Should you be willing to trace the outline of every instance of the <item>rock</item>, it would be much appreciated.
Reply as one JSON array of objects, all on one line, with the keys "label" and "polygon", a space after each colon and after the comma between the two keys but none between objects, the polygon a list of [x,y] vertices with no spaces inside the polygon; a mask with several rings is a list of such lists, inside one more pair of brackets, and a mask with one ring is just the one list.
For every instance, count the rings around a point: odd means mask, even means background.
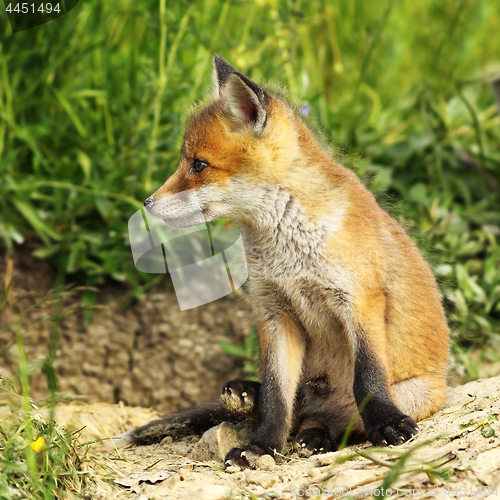
[{"label": "rock", "polygon": [[235,424],[235,426],[241,439],[246,445],[250,441],[254,433],[256,427],[256,423],[249,420],[248,420]]},{"label": "rock", "polygon": [[256,470],[268,470],[275,466],[275,462],[274,458],[269,455],[263,455],[256,460],[254,465]]},{"label": "rock", "polygon": [[247,442],[242,439],[234,425],[223,422],[224,423],[210,429],[204,433],[192,452],[193,459],[199,461],[209,461],[207,460],[223,461],[227,453],[234,447],[243,447]]}]

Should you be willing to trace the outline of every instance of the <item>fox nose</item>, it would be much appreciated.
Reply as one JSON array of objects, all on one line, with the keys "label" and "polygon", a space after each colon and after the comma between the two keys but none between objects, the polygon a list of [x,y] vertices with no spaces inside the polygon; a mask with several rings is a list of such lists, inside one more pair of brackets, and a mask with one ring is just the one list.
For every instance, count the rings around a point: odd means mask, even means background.
[{"label": "fox nose", "polygon": [[144,201],[144,206],[149,212],[153,208],[154,202],[153,197],[151,196]]}]

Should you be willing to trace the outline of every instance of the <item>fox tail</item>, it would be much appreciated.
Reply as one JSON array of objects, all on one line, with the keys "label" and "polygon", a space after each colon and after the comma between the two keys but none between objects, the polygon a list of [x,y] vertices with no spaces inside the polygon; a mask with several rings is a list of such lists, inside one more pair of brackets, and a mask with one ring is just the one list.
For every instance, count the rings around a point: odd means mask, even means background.
[{"label": "fox tail", "polygon": [[208,402],[164,417],[112,438],[116,446],[131,445],[144,445],[157,443],[167,436],[171,436],[175,440],[192,435],[200,435],[209,429],[224,422],[233,423],[239,423],[249,418],[256,421],[258,417],[257,410],[260,391],[260,383],[251,381],[237,379],[227,383],[222,390],[221,399]]}]

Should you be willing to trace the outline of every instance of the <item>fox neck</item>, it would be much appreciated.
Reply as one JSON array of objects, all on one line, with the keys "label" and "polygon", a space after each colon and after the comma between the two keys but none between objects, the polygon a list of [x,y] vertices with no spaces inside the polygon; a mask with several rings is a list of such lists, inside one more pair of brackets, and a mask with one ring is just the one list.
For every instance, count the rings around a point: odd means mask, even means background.
[{"label": "fox neck", "polygon": [[254,235],[255,239],[259,235],[274,237],[284,234],[289,234],[293,231],[295,227],[301,227],[305,225],[311,226],[314,224],[309,219],[302,208],[300,203],[294,195],[292,191],[279,185],[264,185],[260,186],[254,186],[248,193],[248,198],[245,204],[245,210],[235,212],[234,217],[246,233]]},{"label": "fox neck", "polygon": [[295,260],[304,262],[313,255],[318,254],[324,245],[327,228],[320,222],[315,222],[306,215],[299,201],[290,192],[278,187],[274,189],[268,189],[266,194],[267,210],[255,210],[253,220],[249,223],[245,218],[238,221],[241,227],[245,247],[251,259],[256,257],[276,261],[285,258],[295,257]]},{"label": "fox neck", "polygon": [[[241,228],[245,247],[251,257],[263,258],[276,261],[283,258],[292,259],[302,262],[321,252],[330,234],[342,224],[343,211],[334,209],[326,214],[310,213],[309,207],[304,204],[299,193],[295,192],[291,187],[285,185],[264,183],[260,185],[251,184],[243,179],[236,178],[231,181],[235,200],[229,200],[230,205],[234,201],[232,213],[228,214],[238,222]],[[317,200],[321,199],[320,193]]]},{"label": "fox neck", "polygon": [[291,242],[310,232],[321,233],[325,236],[337,229],[341,223],[346,209],[345,184],[349,184],[349,172],[337,165],[319,145],[315,144],[315,148],[303,149],[300,144],[294,156],[287,158],[285,162],[268,170],[279,173],[276,177],[266,179],[261,182],[235,177],[229,190],[237,194],[232,201],[233,212],[230,216],[238,221],[245,233],[255,239],[269,238],[273,240],[282,235]]}]

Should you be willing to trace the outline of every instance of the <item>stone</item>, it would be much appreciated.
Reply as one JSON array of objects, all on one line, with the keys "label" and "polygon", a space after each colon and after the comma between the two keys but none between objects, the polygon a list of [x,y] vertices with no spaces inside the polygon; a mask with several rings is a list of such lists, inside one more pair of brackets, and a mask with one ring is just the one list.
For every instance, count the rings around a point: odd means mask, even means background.
[{"label": "stone", "polygon": [[255,469],[260,470],[267,470],[271,469],[276,465],[275,461],[273,457],[269,455],[263,455],[256,460],[254,465]]},{"label": "stone", "polygon": [[192,451],[192,459],[199,461],[207,461],[212,460],[219,461],[223,461],[227,453],[234,447],[243,447],[246,443],[242,439],[234,425],[223,422],[219,425],[210,429],[204,433]]}]

